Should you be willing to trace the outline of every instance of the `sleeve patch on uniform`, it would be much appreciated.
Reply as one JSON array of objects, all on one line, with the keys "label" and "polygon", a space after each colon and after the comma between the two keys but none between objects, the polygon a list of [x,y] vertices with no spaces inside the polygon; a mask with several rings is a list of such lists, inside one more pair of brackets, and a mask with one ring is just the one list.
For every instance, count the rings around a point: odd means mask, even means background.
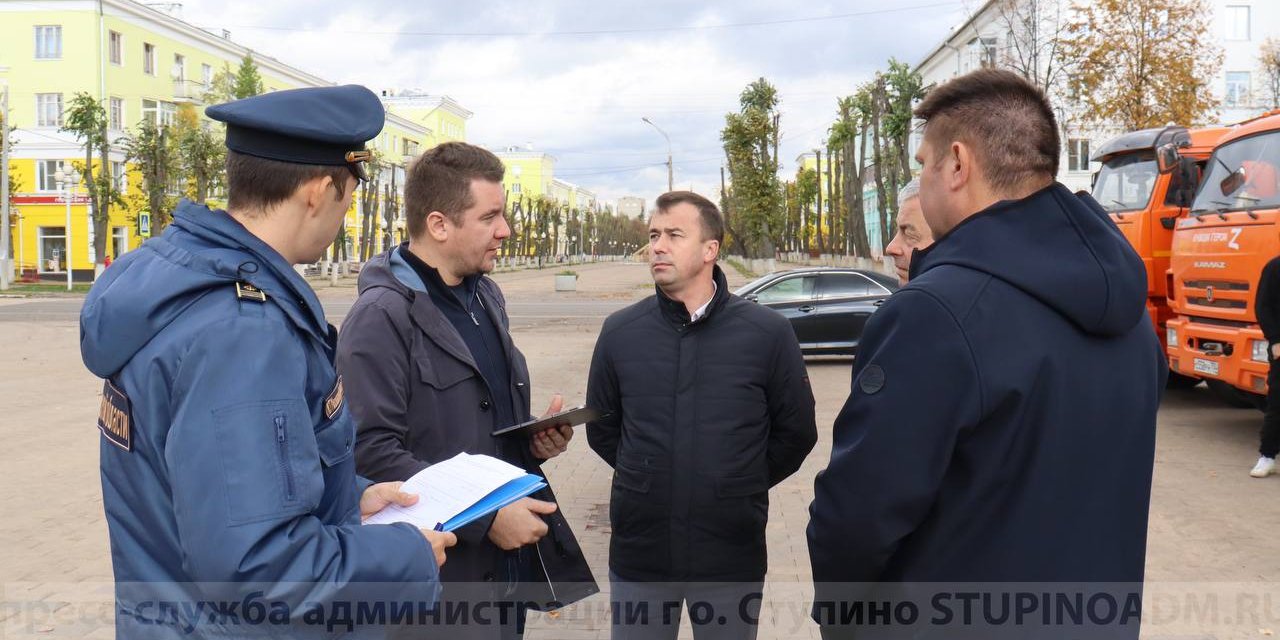
[{"label": "sleeve patch on uniform", "polygon": [[104,385],[99,417],[97,425],[104,438],[111,443],[127,451],[131,451],[131,407],[129,398],[108,380]]},{"label": "sleeve patch on uniform", "polygon": [[872,364],[862,371],[859,377],[859,386],[862,391],[869,395],[878,393],[884,387],[886,380],[885,372],[880,366]]},{"label": "sleeve patch on uniform", "polygon": [[338,413],[342,407],[345,399],[344,394],[343,381],[341,376],[338,376],[335,386],[331,393],[326,397],[325,404],[326,419],[333,419]]}]

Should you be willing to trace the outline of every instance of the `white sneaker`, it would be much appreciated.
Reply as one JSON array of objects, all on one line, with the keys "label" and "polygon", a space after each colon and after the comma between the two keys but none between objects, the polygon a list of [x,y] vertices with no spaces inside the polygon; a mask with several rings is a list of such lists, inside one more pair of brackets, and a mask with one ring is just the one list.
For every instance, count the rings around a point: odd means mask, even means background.
[{"label": "white sneaker", "polygon": [[1255,478],[1263,478],[1276,472],[1276,463],[1275,458],[1262,456],[1258,461],[1249,474]]}]

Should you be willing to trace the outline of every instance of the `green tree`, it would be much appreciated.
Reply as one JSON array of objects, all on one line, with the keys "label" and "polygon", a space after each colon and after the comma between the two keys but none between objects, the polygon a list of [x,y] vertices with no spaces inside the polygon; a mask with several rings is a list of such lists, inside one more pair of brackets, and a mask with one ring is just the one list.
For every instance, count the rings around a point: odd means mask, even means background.
[{"label": "green tree", "polygon": [[1087,123],[1118,125],[1127,130],[1156,127],[1172,122],[1188,125],[1204,121],[1218,105],[1209,86],[1222,63],[1222,51],[1210,33],[1210,9],[1204,0],[1098,0],[1076,6],[1076,19],[1068,25],[1062,48],[1064,58],[1078,61],[1078,68],[1069,81],[1072,94],[1079,95],[1082,102],[1081,118]]},{"label": "green tree", "polygon": [[236,99],[242,99],[258,95],[264,92],[263,83],[258,68],[252,57],[252,54],[247,54],[242,60],[234,78],[233,93]]},{"label": "green tree", "polygon": [[237,99],[236,88],[236,80],[237,76],[228,63],[224,63],[222,68],[213,77],[202,95],[201,100],[206,105],[220,104]]},{"label": "green tree", "polygon": [[170,194],[175,176],[180,175],[181,167],[171,137],[168,125],[158,124],[149,119],[144,119],[126,142],[126,151],[129,161],[135,164],[142,177],[142,190],[132,195],[130,208],[136,213],[144,211],[150,212],[152,235],[160,233],[170,222],[177,199]]},{"label": "green tree", "polygon": [[784,224],[783,189],[777,175],[778,165],[777,153],[780,118],[777,112],[779,101],[776,89],[763,77],[746,87],[740,96],[740,111],[726,115],[721,137],[727,158],[731,183],[730,196],[736,232],[742,236],[732,238],[737,247],[747,258],[774,258]]},{"label": "green tree", "polygon": [[[797,230],[802,236],[802,249],[809,252],[810,240],[814,235],[814,227],[813,207],[819,192],[819,177],[816,170],[801,167],[797,172],[794,185],[794,192],[795,204],[800,216],[801,224]],[[819,249],[821,251],[820,229],[818,229]]]},{"label": "green tree", "polygon": [[877,166],[877,179],[883,174],[881,209],[882,232],[881,247],[887,245],[896,226],[896,217],[898,209],[897,190],[911,180],[909,142],[913,117],[913,105],[925,96],[922,79],[909,65],[891,58],[888,63],[888,70],[881,74],[882,85],[878,93],[881,103],[878,107],[879,121],[881,125],[880,138],[884,148]]},{"label": "green tree", "polygon": [[[113,204],[124,205],[111,174],[109,156],[111,143],[108,134],[108,115],[101,102],[84,92],[79,92],[74,97],[64,115],[64,124],[61,130],[72,133],[83,142],[85,157],[83,164],[76,162],[75,166],[82,176],[88,192],[94,228],[95,273],[105,267],[107,241],[109,237],[110,211]],[[99,160],[96,166],[94,162],[95,154]]]}]

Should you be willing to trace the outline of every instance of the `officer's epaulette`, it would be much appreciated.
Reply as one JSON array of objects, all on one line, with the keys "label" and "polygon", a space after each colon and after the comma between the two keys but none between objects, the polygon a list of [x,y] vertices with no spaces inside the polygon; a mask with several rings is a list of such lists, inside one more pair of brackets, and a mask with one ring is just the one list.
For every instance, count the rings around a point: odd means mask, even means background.
[{"label": "officer's epaulette", "polygon": [[249,300],[261,303],[265,303],[267,299],[266,293],[248,282],[238,281],[235,284],[237,298],[241,300]]}]

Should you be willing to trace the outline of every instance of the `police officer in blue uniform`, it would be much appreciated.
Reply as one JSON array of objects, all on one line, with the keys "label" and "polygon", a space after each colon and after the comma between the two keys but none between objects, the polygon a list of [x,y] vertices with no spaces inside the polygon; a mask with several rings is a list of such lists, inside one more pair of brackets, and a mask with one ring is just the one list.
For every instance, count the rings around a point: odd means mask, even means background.
[{"label": "police officer in blue uniform", "polygon": [[333,363],[336,334],[314,293],[292,266],[317,261],[338,233],[369,155],[364,143],[381,132],[386,114],[377,96],[362,86],[341,86],[276,92],[207,108],[207,116],[226,123],[228,206],[226,212],[183,200],[166,232],[116,261],[91,290],[81,314],[81,350],[86,367],[106,380],[99,419],[101,476],[116,587],[116,637],[317,636],[353,629],[381,635],[380,624],[401,622],[429,611],[439,593],[438,570],[454,534],[423,531],[409,524],[361,526],[361,519],[391,503],[410,504],[418,498],[399,492],[399,483],[374,484],[355,475],[353,452],[355,431]]}]

